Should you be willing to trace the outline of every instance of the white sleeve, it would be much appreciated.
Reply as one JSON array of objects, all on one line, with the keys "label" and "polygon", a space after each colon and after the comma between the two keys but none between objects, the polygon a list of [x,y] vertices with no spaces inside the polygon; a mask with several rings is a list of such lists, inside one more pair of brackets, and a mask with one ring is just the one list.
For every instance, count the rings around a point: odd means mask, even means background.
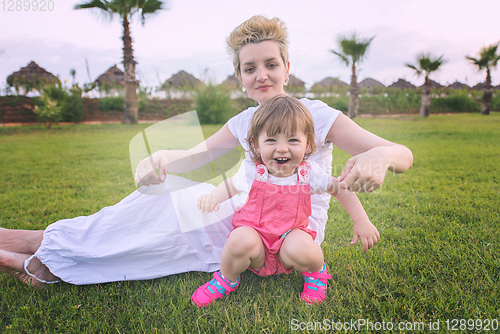
[{"label": "white sleeve", "polygon": [[316,163],[312,161],[308,161],[309,171],[309,180],[312,194],[318,193],[319,194],[326,192],[330,178],[330,174],[327,172],[320,166]]},{"label": "white sleeve", "polygon": [[[244,161],[243,161],[240,167],[236,173],[233,177],[233,185],[235,189],[239,192],[248,193],[250,192],[251,184],[249,181],[248,175],[247,175],[249,164]],[[255,170],[255,167],[252,168]]]},{"label": "white sleeve", "polygon": [[336,119],[342,112],[331,107],[326,104],[322,101],[318,100],[311,100],[304,98],[300,100],[304,105],[310,112],[313,119],[315,129],[315,133],[320,142],[321,143],[325,142],[327,135]]}]

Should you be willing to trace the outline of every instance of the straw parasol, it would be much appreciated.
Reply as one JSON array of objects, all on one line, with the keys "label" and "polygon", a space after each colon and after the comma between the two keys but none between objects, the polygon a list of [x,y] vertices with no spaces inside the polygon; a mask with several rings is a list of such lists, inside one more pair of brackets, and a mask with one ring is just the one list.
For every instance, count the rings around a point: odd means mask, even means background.
[{"label": "straw parasol", "polygon": [[305,82],[291,74],[289,76],[288,88],[289,87],[295,90],[305,90]]},{"label": "straw parasol", "polygon": [[31,84],[38,85],[45,83],[60,83],[59,79],[51,73],[47,71],[41,67],[32,60],[26,67],[22,67],[19,71],[13,73],[7,77],[7,82],[9,86],[13,86],[16,82],[22,86],[27,84]]},{"label": "straw parasol", "polygon": [[399,80],[388,86],[389,88],[408,89],[416,89],[416,86],[405,80],[400,78]]},{"label": "straw parasol", "polygon": [[380,87],[384,87],[386,86],[376,80],[371,78],[366,78],[358,84],[359,88],[367,88]]},{"label": "straw parasol", "polygon": [[457,90],[460,89],[464,89],[464,88],[468,90],[471,89],[469,86],[463,83],[456,81],[455,82],[445,88]]},{"label": "straw parasol", "polygon": [[96,80],[99,86],[100,85],[106,84],[111,85],[123,85],[124,83],[124,72],[118,68],[116,64],[115,65],[111,67],[104,73],[99,76]]},{"label": "straw parasol", "polygon": [[237,89],[240,87],[240,83],[237,77],[236,78],[235,74],[231,75],[230,75],[220,84],[228,88],[233,89]]},{"label": "straw parasol", "polygon": [[[430,88],[433,89],[433,88],[435,89],[439,89],[444,87],[444,86],[438,83],[437,82],[430,79],[429,80],[430,84]],[[418,88],[422,88],[424,86],[422,85]]]},{"label": "straw parasol", "polygon": [[181,70],[170,78],[165,81],[164,86],[164,87],[169,88],[194,88],[203,84],[204,83],[192,75],[182,70]]},{"label": "straw parasol", "polygon": [[341,87],[348,86],[348,84],[342,81],[337,78],[329,77],[328,77],[315,84],[311,87],[311,90],[321,90],[326,88]]}]

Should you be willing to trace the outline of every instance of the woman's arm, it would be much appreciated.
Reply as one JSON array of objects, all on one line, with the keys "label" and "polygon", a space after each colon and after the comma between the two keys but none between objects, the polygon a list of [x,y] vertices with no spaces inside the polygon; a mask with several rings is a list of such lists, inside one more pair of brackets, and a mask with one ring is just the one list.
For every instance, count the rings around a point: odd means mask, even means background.
[{"label": "woman's arm", "polygon": [[[182,173],[195,170],[216,159],[231,151],[239,145],[238,139],[234,137],[230,131],[227,122],[219,131],[198,145],[189,150],[163,150],[155,152],[149,157],[141,161],[136,168],[135,181],[144,186],[159,184],[165,181],[168,165],[168,171],[175,173]],[[158,176],[154,170],[159,167],[159,173]]]},{"label": "woman's arm", "polygon": [[341,188],[361,192],[372,192],[380,187],[384,180],[387,169],[397,173],[402,173],[409,169],[413,163],[413,156],[410,150],[406,147],[389,141],[375,135],[360,127],[345,115],[341,114],[337,118],[330,129],[326,139],[341,149],[354,156],[348,160],[339,178]]}]

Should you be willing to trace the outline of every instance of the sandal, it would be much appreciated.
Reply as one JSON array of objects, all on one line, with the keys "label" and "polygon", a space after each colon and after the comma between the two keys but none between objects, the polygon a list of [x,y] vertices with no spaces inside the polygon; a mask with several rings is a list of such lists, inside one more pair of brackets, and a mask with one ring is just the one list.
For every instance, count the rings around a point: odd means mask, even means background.
[{"label": "sandal", "polygon": [[309,273],[311,272],[303,272],[304,278],[305,278],[304,287],[303,291],[300,296],[303,301],[310,304],[318,304],[322,302],[326,299],[327,285],[327,279],[331,279],[331,275],[327,274],[326,266],[327,265],[323,264],[323,269],[319,272]]},{"label": "sandal", "polygon": [[205,284],[199,287],[193,294],[191,299],[192,303],[200,308],[210,305],[214,301],[225,296],[236,289],[240,282],[240,276],[234,286],[231,286],[234,284],[229,284],[227,279],[224,279],[219,271],[213,273],[214,278]]}]

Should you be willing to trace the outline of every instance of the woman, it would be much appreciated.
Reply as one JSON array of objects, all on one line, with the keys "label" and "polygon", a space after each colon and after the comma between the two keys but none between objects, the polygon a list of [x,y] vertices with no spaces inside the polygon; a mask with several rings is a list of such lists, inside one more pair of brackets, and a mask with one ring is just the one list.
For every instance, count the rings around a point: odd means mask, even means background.
[{"label": "woman", "polygon": [[[215,223],[187,232],[182,231],[170,192],[163,196],[148,196],[136,191],[114,206],[105,208],[91,216],[56,222],[43,231],[0,230],[0,269],[15,276],[25,283],[39,287],[44,283],[63,281],[75,284],[88,284],[124,280],[149,279],[187,271],[218,271],[222,248],[231,228],[231,217],[226,217]],[[321,102],[301,99],[312,114],[319,146],[317,152],[310,158],[331,172],[332,156],[332,143],[353,156],[347,163],[339,178],[341,188],[347,188],[353,191],[371,193],[383,183],[386,171],[403,172],[410,168],[413,162],[412,154],[406,147],[385,140],[361,128],[341,113]],[[238,26],[226,41],[231,52],[236,75],[250,97],[260,104],[272,97],[284,93],[284,85],[288,83],[289,69],[287,33],[284,23],[276,18],[270,20],[261,16],[255,16]],[[256,108],[249,108],[233,118],[203,143],[188,151],[158,151],[137,165],[135,180],[144,187],[165,182],[167,190],[166,171],[177,173],[195,169],[241,145],[247,150],[245,139],[251,118]],[[317,232],[316,243],[323,242],[330,195],[313,195],[309,228]],[[354,228],[351,244],[361,240],[364,252],[376,242]],[[193,195],[191,201],[196,205],[197,196]],[[251,163],[248,155],[242,163]],[[159,174],[155,174],[155,166],[160,168]],[[206,184],[202,191],[207,192]]]}]

